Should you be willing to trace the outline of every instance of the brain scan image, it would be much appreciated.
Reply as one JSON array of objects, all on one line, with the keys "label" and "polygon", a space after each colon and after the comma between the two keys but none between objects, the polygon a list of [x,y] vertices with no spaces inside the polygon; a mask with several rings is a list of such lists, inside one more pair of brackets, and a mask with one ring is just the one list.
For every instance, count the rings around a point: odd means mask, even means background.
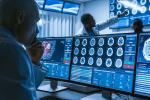
[{"label": "brain scan image", "polygon": [[75,46],[79,46],[80,44],[80,40],[78,39],[76,39],[75,44]]},{"label": "brain scan image", "polygon": [[124,45],[124,38],[123,37],[119,37],[118,42],[119,47],[120,46]]},{"label": "brain scan image", "polygon": [[114,11],[115,7],[114,5],[110,5],[110,11]]},{"label": "brain scan image", "polygon": [[121,59],[117,59],[115,63],[116,68],[121,68],[123,64]]},{"label": "brain scan image", "polygon": [[98,58],[96,62],[97,67],[98,66],[101,66],[102,64],[102,59],[100,58]]},{"label": "brain scan image", "polygon": [[143,50],[142,53],[143,51],[143,56],[145,60],[150,61],[150,38],[146,40],[144,44]]},{"label": "brain scan image", "polygon": [[121,14],[121,11],[117,11],[117,15]]},{"label": "brain scan image", "polygon": [[117,10],[120,10],[122,8],[122,4],[120,3],[118,3],[117,6]]},{"label": "brain scan image", "polygon": [[74,53],[74,55],[78,55],[79,53],[79,49],[77,48],[75,48]]},{"label": "brain scan image", "polygon": [[96,43],[95,37],[94,39],[93,37],[90,41],[90,46],[94,46]]},{"label": "brain scan image", "polygon": [[84,55],[82,56],[86,55],[86,48],[82,48],[81,53],[81,55]]},{"label": "brain scan image", "polygon": [[93,65],[94,61],[92,57],[91,56],[88,60],[88,64],[91,65]]},{"label": "brain scan image", "polygon": [[137,5],[138,1],[137,3],[137,0],[132,0],[132,3],[136,5]]},{"label": "brain scan image", "polygon": [[144,6],[142,6],[142,8],[141,13],[145,13],[147,10],[148,9]]},{"label": "brain scan image", "polygon": [[99,47],[100,46],[103,46],[104,44],[104,38],[100,38],[98,42]]},{"label": "brain scan image", "polygon": [[73,63],[76,64],[78,63],[78,58],[76,57],[73,58]]},{"label": "brain scan image", "polygon": [[81,57],[80,61],[81,65],[84,65],[85,63],[85,58],[83,57]]},{"label": "brain scan image", "polygon": [[136,15],[138,11],[136,9],[132,9],[132,14],[135,15]]},{"label": "brain scan image", "polygon": [[83,39],[82,44],[84,46],[88,45],[87,44],[87,39]]},{"label": "brain scan image", "polygon": [[147,0],[140,0],[140,5],[145,5]]},{"label": "brain scan image", "polygon": [[90,56],[94,55],[95,51],[94,48],[90,48],[89,53],[89,55],[92,55]]},{"label": "brain scan image", "polygon": [[103,48],[99,48],[97,52],[98,57],[99,56],[102,56],[103,54]]},{"label": "brain scan image", "polygon": [[117,50],[117,56],[119,56],[119,57],[123,55],[123,50],[120,46]]},{"label": "brain scan image", "polygon": [[42,44],[44,48],[44,52],[42,58],[42,59],[46,60],[50,60],[52,57],[54,53],[56,44],[56,41],[52,41],[46,42],[48,41],[43,41]]},{"label": "brain scan image", "polygon": [[113,49],[112,48],[108,48],[107,52],[107,56],[109,56],[109,57],[113,55]]},{"label": "brain scan image", "polygon": [[115,16],[114,12],[110,12],[110,18],[111,18]]},{"label": "brain scan image", "polygon": [[115,2],[115,0],[110,0],[110,4],[114,4]]},{"label": "brain scan image", "polygon": [[129,9],[124,10],[127,11],[127,16],[130,14]]},{"label": "brain scan image", "polygon": [[114,44],[114,37],[113,39],[112,37],[108,39],[108,45],[111,46]]},{"label": "brain scan image", "polygon": [[106,61],[106,67],[111,67],[112,65],[112,61],[109,57]]}]

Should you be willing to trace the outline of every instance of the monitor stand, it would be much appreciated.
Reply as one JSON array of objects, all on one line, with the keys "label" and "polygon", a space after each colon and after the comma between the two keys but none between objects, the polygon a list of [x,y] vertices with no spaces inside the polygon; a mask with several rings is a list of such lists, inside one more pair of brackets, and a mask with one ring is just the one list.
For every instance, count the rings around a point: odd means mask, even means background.
[{"label": "monitor stand", "polygon": [[[117,95],[112,93],[112,92],[104,90],[103,89],[101,93],[96,93],[92,95],[82,98],[81,100],[128,100],[128,99],[120,97]],[[132,99],[131,98],[131,100],[132,100]]]},{"label": "monitor stand", "polygon": [[58,81],[52,80],[51,81],[49,84],[39,86],[38,89],[40,91],[48,92],[52,93],[62,91],[66,89],[67,89],[67,87],[59,86],[58,85]]}]

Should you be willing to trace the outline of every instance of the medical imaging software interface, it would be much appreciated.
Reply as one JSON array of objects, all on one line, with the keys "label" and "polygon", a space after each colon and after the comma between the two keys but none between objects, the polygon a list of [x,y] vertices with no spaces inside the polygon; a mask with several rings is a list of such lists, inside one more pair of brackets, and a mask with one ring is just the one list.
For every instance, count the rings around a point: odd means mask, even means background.
[{"label": "medical imaging software interface", "polygon": [[138,55],[137,63],[136,76],[135,91],[135,93],[141,95],[145,96],[149,96],[150,98],[150,33],[141,33],[140,36],[139,40]]},{"label": "medical imaging software interface", "polygon": [[49,38],[41,40],[44,47],[44,53],[41,61],[43,62],[45,66],[49,69],[48,77],[53,78],[63,79],[68,80],[69,78],[69,74],[71,58],[72,44],[73,39],[71,38]]},{"label": "medical imaging software interface", "polygon": [[76,82],[88,84],[100,87],[109,88],[109,89],[118,90],[125,92],[132,93],[133,89],[133,84],[134,72],[135,66],[134,68],[135,63],[136,49],[136,42],[137,38],[135,34],[119,34],[117,35],[110,35],[104,36],[90,37],[92,38],[86,37],[76,37],[74,42],[73,45],[73,56],[72,61],[71,76],[71,80]]}]

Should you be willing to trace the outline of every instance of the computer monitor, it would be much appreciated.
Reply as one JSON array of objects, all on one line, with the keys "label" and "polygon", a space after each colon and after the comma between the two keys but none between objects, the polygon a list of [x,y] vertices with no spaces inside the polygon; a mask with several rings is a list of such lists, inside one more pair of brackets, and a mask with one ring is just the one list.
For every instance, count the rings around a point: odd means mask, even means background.
[{"label": "computer monitor", "polygon": [[46,10],[58,12],[61,12],[62,10],[64,1],[60,0],[46,0],[44,8]]},{"label": "computer monitor", "polygon": [[45,0],[35,0],[35,1],[37,4],[39,9],[43,9]]},{"label": "computer monitor", "polygon": [[44,65],[44,66],[48,68],[49,72],[47,78],[67,80],[69,79],[71,58],[72,46],[72,44],[73,38],[70,38],[63,37],[59,38],[43,38],[43,39],[41,38],[40,40],[42,43],[44,47],[44,53],[42,57],[41,61]]},{"label": "computer monitor", "polygon": [[136,74],[135,89],[135,94],[139,95],[144,96],[150,97],[150,33],[141,33],[139,37],[138,50],[137,63],[136,70]]},{"label": "computer monitor", "polygon": [[65,2],[64,5],[63,9],[63,13],[71,14],[76,15],[78,14],[80,8],[80,4],[68,2]]},{"label": "computer monitor", "polygon": [[70,80],[79,83],[88,84],[86,85],[91,85],[107,89],[110,89],[123,92],[129,93],[133,93],[134,73],[135,66],[136,48],[136,38],[137,38],[135,34],[118,34],[116,35],[108,35],[93,37],[76,37],[74,42],[73,45],[74,45],[72,62],[71,75]]}]

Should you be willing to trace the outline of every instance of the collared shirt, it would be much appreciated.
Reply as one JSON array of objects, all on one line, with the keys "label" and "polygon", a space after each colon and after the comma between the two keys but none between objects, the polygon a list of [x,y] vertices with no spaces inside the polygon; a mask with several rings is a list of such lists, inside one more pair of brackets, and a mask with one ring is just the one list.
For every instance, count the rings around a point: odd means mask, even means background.
[{"label": "collared shirt", "polygon": [[84,27],[82,26],[80,29],[77,33],[77,34],[74,35],[77,36],[92,36],[99,35],[99,31],[100,31],[118,22],[119,21],[117,16],[115,17],[114,17],[100,24],[94,25],[96,26],[92,28],[93,30],[92,31],[94,32],[87,33]]},{"label": "collared shirt", "polygon": [[[41,71],[37,68],[33,66],[28,54],[25,49],[21,46],[13,36],[11,32],[9,32],[6,28],[2,27],[0,27],[0,100],[37,100],[36,93],[36,89],[42,79],[40,78],[44,78],[45,73],[41,73]],[[39,77],[39,81],[38,79]]]}]

